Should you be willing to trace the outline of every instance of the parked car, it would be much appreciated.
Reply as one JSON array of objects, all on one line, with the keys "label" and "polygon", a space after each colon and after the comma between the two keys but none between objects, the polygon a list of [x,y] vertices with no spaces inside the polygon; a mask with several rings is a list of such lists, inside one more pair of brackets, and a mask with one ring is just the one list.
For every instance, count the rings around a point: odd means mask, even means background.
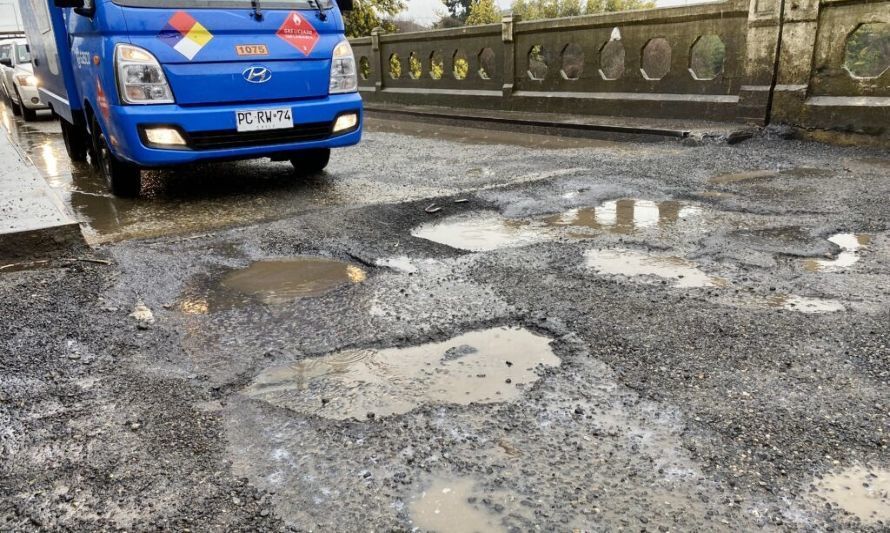
[{"label": "parked car", "polygon": [[49,108],[41,100],[38,93],[39,80],[34,74],[31,62],[30,48],[26,39],[22,38],[0,41],[0,81],[4,95],[10,101],[13,114],[17,116],[22,116],[25,121],[36,120],[36,111]]}]

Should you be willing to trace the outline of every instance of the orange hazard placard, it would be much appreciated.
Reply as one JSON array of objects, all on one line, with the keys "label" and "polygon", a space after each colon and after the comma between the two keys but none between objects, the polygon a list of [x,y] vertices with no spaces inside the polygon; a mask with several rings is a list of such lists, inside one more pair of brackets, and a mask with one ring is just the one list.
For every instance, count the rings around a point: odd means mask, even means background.
[{"label": "orange hazard placard", "polygon": [[287,16],[284,22],[277,31],[277,36],[296,48],[304,54],[308,56],[314,48],[319,39],[318,33],[309,21],[296,12],[291,11]]}]

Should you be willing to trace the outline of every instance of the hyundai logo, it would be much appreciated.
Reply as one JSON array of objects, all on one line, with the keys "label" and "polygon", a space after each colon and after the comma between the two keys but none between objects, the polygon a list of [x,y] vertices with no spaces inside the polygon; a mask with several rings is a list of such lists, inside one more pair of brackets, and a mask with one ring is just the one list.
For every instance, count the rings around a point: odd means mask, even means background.
[{"label": "hyundai logo", "polygon": [[253,66],[245,69],[242,73],[242,75],[247,82],[259,84],[260,83],[264,83],[270,80],[272,76],[271,72],[268,68],[261,66]]}]

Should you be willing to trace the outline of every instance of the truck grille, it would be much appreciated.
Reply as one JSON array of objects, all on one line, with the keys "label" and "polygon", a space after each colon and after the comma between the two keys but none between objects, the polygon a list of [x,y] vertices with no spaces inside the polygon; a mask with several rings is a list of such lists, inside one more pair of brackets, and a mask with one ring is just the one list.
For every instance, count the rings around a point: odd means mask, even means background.
[{"label": "truck grille", "polygon": [[188,132],[188,146],[194,150],[207,150],[261,146],[307,141],[323,140],[331,136],[333,124],[328,122],[299,124],[290,129],[284,129],[250,132],[238,132],[234,130],[227,130],[192,132]]}]

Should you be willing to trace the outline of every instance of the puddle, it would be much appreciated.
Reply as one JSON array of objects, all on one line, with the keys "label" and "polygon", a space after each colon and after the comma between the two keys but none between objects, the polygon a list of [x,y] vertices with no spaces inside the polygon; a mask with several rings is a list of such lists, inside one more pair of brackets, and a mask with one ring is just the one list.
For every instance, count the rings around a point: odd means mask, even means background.
[{"label": "puddle", "polygon": [[406,256],[383,258],[376,261],[376,265],[383,267],[390,268],[398,272],[412,274],[417,272],[418,268],[410,258]]},{"label": "puddle", "polygon": [[805,269],[812,272],[833,272],[847,268],[859,261],[860,257],[858,250],[868,246],[871,241],[871,236],[864,234],[841,233],[833,236],[827,239],[841,248],[841,252],[833,259],[812,259],[805,261],[804,266]]},{"label": "puddle", "polygon": [[704,212],[700,207],[677,201],[667,201],[657,202],[639,199],[620,199],[605,202],[596,207],[576,208],[558,214],[536,219],[509,219],[495,213],[459,215],[436,223],[423,224],[411,232],[413,236],[429,240],[458,249],[476,252],[523,246],[553,239],[564,233],[570,237],[587,238],[599,232],[607,232],[617,234],[631,234],[653,228],[666,228],[681,221],[693,220]]},{"label": "puddle", "polygon": [[514,400],[521,394],[523,386],[539,380],[535,370],[538,365],[557,366],[561,363],[549,346],[551,339],[533,333],[523,328],[498,327],[464,334],[443,342],[400,348],[348,350],[321,357],[270,368],[260,373],[244,391],[245,395],[300,412],[341,420],[350,418],[365,419],[369,413],[379,416],[405,413],[420,405],[429,403],[444,404],[494,403]]},{"label": "puddle", "polygon": [[355,265],[332,259],[313,257],[293,257],[258,261],[245,268],[230,272],[208,290],[188,290],[179,301],[178,307],[181,312],[188,314],[205,314],[211,311],[248,305],[257,301],[270,305],[280,305],[300,298],[317,297],[339,287],[363,282],[366,278],[366,272]]},{"label": "puddle", "polygon": [[500,516],[486,509],[481,502],[483,498],[481,494],[477,493],[475,484],[472,480],[436,478],[422,493],[411,500],[409,507],[409,513],[413,527],[424,531],[446,533],[490,533],[507,531],[501,522]]},{"label": "puddle", "polygon": [[703,212],[700,207],[686,204],[678,201],[670,201],[656,202],[638,199],[622,199],[605,202],[597,207],[573,209],[558,215],[544,219],[544,225],[554,227],[565,227],[576,236],[580,230],[585,237],[594,231],[606,231],[619,234],[630,234],[647,228],[666,227],[679,221],[698,216]]},{"label": "puddle", "polygon": [[438,223],[423,224],[411,232],[413,236],[446,245],[453,248],[476,252],[490,251],[502,248],[523,246],[546,240],[547,236],[538,228],[531,226],[527,221],[507,219],[497,214],[487,214],[483,216],[478,215],[453,217]]},{"label": "puddle", "polygon": [[845,311],[844,305],[840,302],[834,300],[805,297],[794,295],[777,294],[766,299],[766,305],[775,308],[779,308],[806,313],[827,313]]},{"label": "puddle", "polygon": [[694,262],[675,256],[662,256],[621,249],[590,250],[585,253],[586,265],[594,269],[601,274],[632,276],[654,276],[672,280],[674,286],[686,288],[695,287],[722,287],[727,285],[725,280],[707,274],[700,270]]},{"label": "puddle", "polygon": [[860,466],[855,466],[834,474],[828,475],[812,483],[816,489],[816,496],[826,501],[833,503],[848,513],[857,517],[864,523],[872,523],[879,522],[890,523],[890,471],[883,469],[870,469]]},{"label": "puddle", "polygon": [[768,170],[764,169],[738,172],[719,175],[709,178],[709,182],[715,184],[728,184],[740,182],[751,181],[776,178],[782,176],[789,176],[799,178],[814,178],[830,176],[832,172],[828,169],[803,167],[796,167],[782,170]]}]

